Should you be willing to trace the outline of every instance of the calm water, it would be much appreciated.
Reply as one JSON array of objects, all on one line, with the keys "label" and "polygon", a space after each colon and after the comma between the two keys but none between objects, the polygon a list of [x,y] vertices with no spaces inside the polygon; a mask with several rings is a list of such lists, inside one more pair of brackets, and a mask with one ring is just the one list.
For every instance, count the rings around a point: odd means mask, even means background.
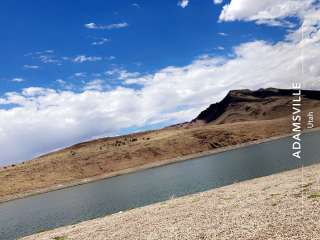
[{"label": "calm water", "polygon": [[[291,138],[286,138],[213,155],[137,172],[83,185],[0,204],[0,240],[8,240],[60,226],[67,225],[121,211],[165,200],[173,196],[180,196],[214,188],[240,181],[300,167],[301,163],[291,157]],[[320,161],[320,131],[303,135],[303,165],[309,165]]]}]

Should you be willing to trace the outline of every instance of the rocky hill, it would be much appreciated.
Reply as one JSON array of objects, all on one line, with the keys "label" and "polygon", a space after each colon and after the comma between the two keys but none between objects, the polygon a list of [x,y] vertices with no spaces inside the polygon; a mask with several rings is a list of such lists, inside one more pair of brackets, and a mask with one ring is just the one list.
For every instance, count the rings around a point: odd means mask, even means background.
[{"label": "rocky hill", "polygon": [[[269,88],[267,89],[260,89],[256,91],[247,90],[236,90],[230,91],[222,101],[213,104],[199,114],[192,122],[216,123],[220,124],[243,121],[256,120],[268,120],[286,116],[291,113],[291,106],[293,90]],[[305,109],[312,107],[317,105],[320,98],[320,92],[311,90],[303,90],[302,95]]]}]

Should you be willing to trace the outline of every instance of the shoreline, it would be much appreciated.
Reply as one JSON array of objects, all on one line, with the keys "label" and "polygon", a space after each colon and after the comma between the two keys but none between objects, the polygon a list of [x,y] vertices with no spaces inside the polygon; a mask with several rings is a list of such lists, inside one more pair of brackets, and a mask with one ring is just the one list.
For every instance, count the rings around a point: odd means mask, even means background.
[{"label": "shoreline", "polygon": [[[192,239],[198,240],[209,239],[250,239],[275,239],[279,240],[290,239],[318,239],[320,214],[320,186],[317,180],[320,169],[320,163],[306,167],[306,171],[302,179],[300,168],[244,181],[198,193],[171,199],[161,202],[93,219],[70,225],[60,227],[21,238],[25,240],[69,239],[86,240],[95,240],[148,239],[152,240],[175,239],[187,240]],[[303,198],[304,204],[300,205]]]},{"label": "shoreline", "polygon": [[[0,204],[3,203],[16,200],[34,196],[42,194],[60,190],[69,188],[74,187],[85,184],[103,180],[114,177],[154,168],[176,163],[184,161],[192,160],[196,158],[204,157],[229,151],[254,145],[261,144],[267,142],[289,137],[294,135],[294,133],[290,133],[267,138],[266,138],[244,143],[229,146],[207,151],[197,153],[165,160],[163,160],[139,166],[125,169],[118,171],[84,179],[76,181],[63,184],[56,185],[46,188],[39,189],[19,194],[15,194],[0,198]],[[320,130],[320,127],[305,130],[301,133],[308,133],[318,131]]]}]

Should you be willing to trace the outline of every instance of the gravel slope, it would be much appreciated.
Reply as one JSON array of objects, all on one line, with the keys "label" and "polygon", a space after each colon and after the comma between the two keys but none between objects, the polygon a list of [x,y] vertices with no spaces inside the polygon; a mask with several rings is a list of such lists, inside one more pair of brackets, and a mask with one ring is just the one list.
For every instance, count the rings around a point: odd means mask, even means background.
[{"label": "gravel slope", "polygon": [[303,169],[299,169],[239,183],[201,193],[187,196],[120,213],[70,226],[60,228],[55,230],[24,238],[24,240],[47,240],[52,239],[67,240],[107,240],[128,239],[132,240],[177,239],[197,239],[201,240],[208,239],[233,239],[237,240],[244,239],[260,240],[269,239],[280,240],[284,239],[297,240],[311,239],[316,240],[320,238],[320,163]]}]

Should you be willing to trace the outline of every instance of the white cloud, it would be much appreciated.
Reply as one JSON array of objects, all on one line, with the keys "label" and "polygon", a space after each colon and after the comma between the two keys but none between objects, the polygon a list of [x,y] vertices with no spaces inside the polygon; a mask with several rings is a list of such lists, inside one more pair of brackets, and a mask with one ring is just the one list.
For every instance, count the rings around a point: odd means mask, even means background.
[{"label": "white cloud", "polygon": [[10,81],[18,83],[23,82],[26,80],[22,78],[14,78]]},{"label": "white cloud", "polygon": [[79,63],[88,62],[92,62],[101,61],[102,59],[101,57],[91,56],[81,55],[79,55],[72,59],[73,62]]},{"label": "white cloud", "polygon": [[218,35],[223,36],[230,36],[226,33],[222,32],[218,32]]},{"label": "white cloud", "polygon": [[[51,64],[62,65],[62,61],[69,61],[77,63],[90,62],[94,62],[103,60],[103,58],[101,57],[93,56],[89,56],[82,54],[74,57],[64,56],[58,56],[54,54],[53,50],[47,50],[41,52],[31,53],[33,54],[33,58],[37,59],[41,62],[47,64]],[[97,45],[101,45],[110,40],[109,39],[103,38],[102,38],[97,41],[92,43],[92,44]],[[33,69],[37,69],[41,67],[34,65],[24,65],[25,68]]]},{"label": "white cloud", "polygon": [[24,68],[29,69],[39,69],[40,67],[36,65],[26,65],[28,64],[24,65]]},{"label": "white cloud", "polygon": [[110,56],[108,57],[104,58],[111,61],[117,58],[114,56]]},{"label": "white cloud", "polygon": [[[45,96],[51,94],[55,92],[53,89],[38,87],[31,87],[23,89],[22,94],[22,96],[27,97],[25,98],[32,97],[38,97]],[[32,102],[31,100],[30,102]],[[17,104],[19,104],[18,102]],[[14,96],[14,93],[13,94]]]},{"label": "white cloud", "polygon": [[38,58],[42,63],[49,64],[60,64],[60,60],[58,60],[55,56],[51,55],[39,55]]},{"label": "white cloud", "polygon": [[58,79],[55,81],[62,85],[65,85],[66,83],[67,82],[62,79]]},{"label": "white cloud", "polygon": [[137,72],[128,72],[127,70],[119,68],[113,68],[113,69],[106,71],[105,74],[109,76],[112,76],[120,80],[125,80],[125,79],[138,77],[141,74]]},{"label": "white cloud", "polygon": [[222,0],[213,0],[214,4],[218,4],[217,5],[222,3],[224,1]]},{"label": "white cloud", "polygon": [[254,21],[258,24],[267,24],[273,26],[284,26],[291,27],[294,25],[286,20],[287,17],[300,15],[301,18],[307,9],[311,7],[315,0],[265,0],[261,1],[251,0],[232,0],[230,3],[225,5],[219,17],[220,21],[233,21],[237,20]]},{"label": "white cloud", "polygon": [[179,6],[183,8],[186,8],[189,4],[189,0],[179,0],[178,5]]},{"label": "white cloud", "polygon": [[113,24],[105,25],[97,25],[97,24],[92,22],[92,23],[85,24],[84,27],[88,29],[105,30],[110,30],[115,29],[126,28],[130,25],[126,22],[122,22]]},{"label": "white cloud", "polygon": [[74,84],[69,83],[62,79],[57,79],[56,81],[59,85],[60,88],[66,90],[71,90],[75,88],[73,85]]},{"label": "white cloud", "polygon": [[[30,52],[24,55],[24,56],[28,57],[29,56],[33,58],[33,59],[37,59],[41,62],[47,64],[55,64],[60,65],[61,63],[60,59],[58,58],[54,55],[54,50],[49,49],[47,50],[34,52]],[[35,65],[29,65],[27,64],[23,66],[28,69],[36,69],[40,68],[39,66]]]},{"label": "white cloud", "polygon": [[99,27],[94,23],[90,23],[83,25],[86,27],[84,28],[93,29],[98,29]]},{"label": "white cloud", "polygon": [[145,75],[137,77],[129,77],[122,80],[124,80],[124,84],[128,85],[135,84],[141,85],[145,85],[153,79],[153,77],[150,73],[149,75]]},{"label": "white cloud", "polygon": [[222,46],[219,46],[214,49],[218,50],[222,50],[226,49]]},{"label": "white cloud", "polygon": [[[229,90],[243,88],[256,89],[266,87],[290,88],[293,81],[302,81],[305,89],[320,89],[320,63],[320,53],[319,49],[320,37],[319,25],[320,19],[319,9],[311,8],[302,16],[298,15],[303,23],[305,39],[301,39],[301,29],[294,30],[287,34],[285,39],[276,43],[271,43],[264,41],[253,41],[242,44],[234,48],[232,58],[209,56],[205,55],[196,59],[188,65],[180,67],[169,66],[151,74],[131,73],[123,69],[113,69],[105,74],[118,78],[126,84],[139,83],[141,88],[134,88],[129,85],[125,87],[106,88],[103,80],[96,79],[86,84],[83,91],[60,91],[52,89],[36,88],[27,88],[20,92],[6,93],[0,100],[0,145],[2,149],[0,160],[1,164],[28,159],[38,154],[88,139],[94,136],[111,135],[122,129],[144,126],[159,123],[167,124],[190,120],[211,103],[221,100]],[[13,104],[19,106],[8,109],[1,108],[1,104]],[[300,71],[303,63],[305,72]]]},{"label": "white cloud", "polygon": [[98,91],[102,91],[104,88],[104,81],[100,79],[95,79],[91,81],[90,81],[84,86],[84,90],[87,91],[92,91],[90,90]]},{"label": "white cloud", "polygon": [[138,3],[135,3],[131,4],[132,6],[140,9],[141,7]]},{"label": "white cloud", "polygon": [[87,76],[87,73],[85,72],[78,72],[73,74],[74,77],[78,77],[82,78]]},{"label": "white cloud", "polygon": [[[179,0],[178,5],[179,6],[183,8],[186,8],[189,4],[189,0]],[[217,5],[222,3],[224,1],[222,0],[213,0],[213,3]]]},{"label": "white cloud", "polygon": [[110,42],[110,39],[106,38],[102,38],[97,40],[93,42],[92,41],[92,45],[102,45],[108,42]]},{"label": "white cloud", "polygon": [[106,25],[106,29],[115,29],[126,28],[130,25],[128,23],[124,22],[121,23],[111,24],[107,26]]},{"label": "white cloud", "polygon": [[32,56],[46,54],[53,54],[54,52],[54,50],[50,49],[47,50],[34,52],[30,52],[24,55],[25,56]]}]

